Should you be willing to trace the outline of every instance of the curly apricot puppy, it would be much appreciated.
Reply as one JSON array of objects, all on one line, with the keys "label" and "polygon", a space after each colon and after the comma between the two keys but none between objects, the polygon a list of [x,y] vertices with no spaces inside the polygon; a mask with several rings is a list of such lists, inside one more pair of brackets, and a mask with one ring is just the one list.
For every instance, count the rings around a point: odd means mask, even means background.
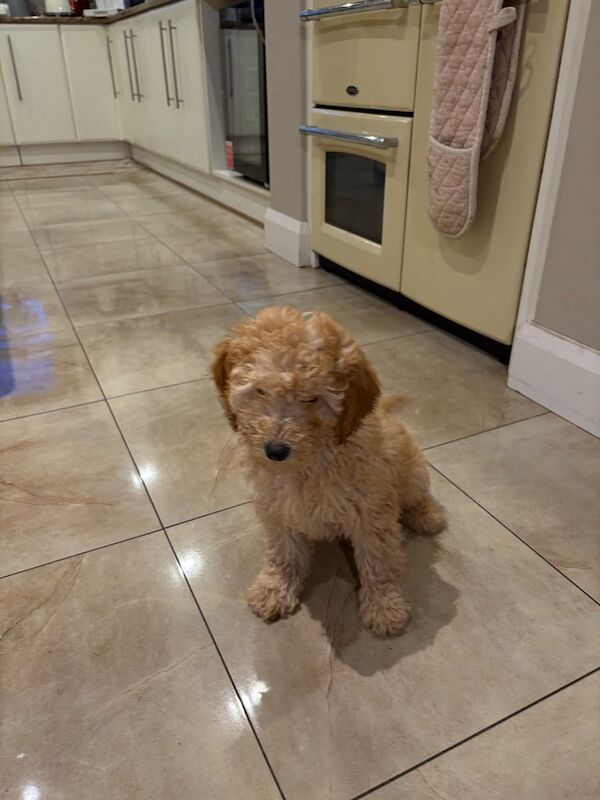
[{"label": "curly apricot puppy", "polygon": [[363,623],[377,635],[397,634],[407,622],[411,610],[405,587],[405,565],[402,524],[420,534],[435,534],[445,527],[445,509],[431,496],[425,459],[401,423],[386,411],[377,376],[350,335],[324,313],[303,314],[291,308],[267,308],[254,319],[241,322],[216,347],[212,372],[228,421],[242,440],[246,473],[256,492],[256,509],[266,534],[266,562],[246,598],[252,610],[267,621],[291,614],[297,607],[309,564],[312,541],[340,536],[351,540],[360,577],[360,611]]}]

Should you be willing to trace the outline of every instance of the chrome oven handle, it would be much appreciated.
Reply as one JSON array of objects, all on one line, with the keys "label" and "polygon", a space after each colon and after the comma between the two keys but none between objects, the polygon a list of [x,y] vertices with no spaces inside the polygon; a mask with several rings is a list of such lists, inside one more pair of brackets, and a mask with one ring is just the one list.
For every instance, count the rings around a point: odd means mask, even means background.
[{"label": "chrome oven handle", "polygon": [[304,21],[311,21],[320,19],[324,17],[338,16],[378,10],[387,10],[395,8],[406,8],[409,4],[409,0],[357,0],[354,2],[348,2],[336,5],[313,9],[304,10],[300,12],[300,18]]},{"label": "chrome oven handle", "polygon": [[381,10],[400,9],[406,8],[412,5],[429,5],[442,0],[355,0],[355,2],[348,2],[336,5],[313,9],[304,10],[300,12],[300,18],[304,21],[315,21],[325,17],[329,17]]},{"label": "chrome oven handle", "polygon": [[396,148],[400,142],[397,137],[388,137],[365,133],[352,133],[306,125],[300,125],[299,130],[303,135],[331,138],[352,144],[364,145],[378,149],[389,149]]}]

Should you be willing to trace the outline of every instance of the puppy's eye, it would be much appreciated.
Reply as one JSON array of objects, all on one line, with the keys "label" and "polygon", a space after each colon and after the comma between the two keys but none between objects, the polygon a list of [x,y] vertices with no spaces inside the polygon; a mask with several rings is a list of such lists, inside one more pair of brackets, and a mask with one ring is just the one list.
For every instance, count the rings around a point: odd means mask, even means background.
[{"label": "puppy's eye", "polygon": [[259,388],[256,388],[256,394],[259,396],[265,396],[265,391]]},{"label": "puppy's eye", "polygon": [[313,397],[303,401],[304,403],[308,403],[312,404],[316,403],[319,399],[319,397]]}]

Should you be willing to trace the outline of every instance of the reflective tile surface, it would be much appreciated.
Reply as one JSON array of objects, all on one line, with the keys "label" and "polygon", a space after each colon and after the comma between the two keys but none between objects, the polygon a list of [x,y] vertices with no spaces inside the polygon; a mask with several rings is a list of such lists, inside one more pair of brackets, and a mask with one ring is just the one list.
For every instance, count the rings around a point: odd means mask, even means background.
[{"label": "reflective tile surface", "polygon": [[576,583],[600,601],[600,440],[555,415],[549,414],[497,430],[475,438],[440,447],[427,453],[431,463],[459,486]]},{"label": "reflective tile surface", "polygon": [[225,420],[211,381],[204,380],[197,382],[153,390],[111,400],[111,405],[162,520],[167,525],[225,508],[250,499],[250,494],[237,466],[234,435]]},{"label": "reflective tile surface", "polygon": [[271,297],[301,290],[341,284],[340,279],[326,272],[309,268],[297,269],[274,254],[263,254],[249,257],[223,260],[195,265],[196,270],[220,289],[234,302],[243,302],[249,299]]},{"label": "reflective tile surface", "polygon": [[506,387],[506,369],[492,357],[439,331],[430,331],[422,334],[367,346],[364,351],[378,372],[384,391],[406,395],[408,401],[402,411],[403,419],[422,447],[427,447],[474,434],[517,420],[543,413],[545,409]]},{"label": "reflective tile surface", "polygon": [[1,575],[10,573],[156,529],[158,524],[134,465],[105,404],[94,404],[1,422],[0,511],[2,518],[2,537],[0,541]]},{"label": "reflective tile surface", "polygon": [[597,768],[600,758],[600,745],[597,720],[600,716],[600,673],[588,677],[457,749],[424,766],[402,780],[393,782],[372,795],[372,800],[437,800],[441,797],[451,800],[476,800],[483,797],[495,800],[514,798],[525,800],[563,800],[570,797],[591,800],[600,793],[600,776]]},{"label": "reflective tile surface", "polygon": [[378,298],[350,285],[345,285],[279,295],[239,304],[250,314],[255,315],[263,308],[273,305],[294,307],[303,312],[309,312],[317,309],[330,315],[341,325],[350,332],[359,344],[366,344],[429,330],[430,326],[426,322],[398,310],[393,306]]},{"label": "reflective tile surface", "polygon": [[[0,797],[14,800],[409,800],[597,800],[600,795],[600,572],[599,441],[506,387],[506,368],[489,356],[322,270],[299,269],[266,251],[261,227],[153,172],[123,161],[0,169]],[[431,461],[433,488],[449,511],[450,528],[435,539],[409,537],[406,548],[413,615],[402,636],[380,641],[365,631],[357,616],[357,575],[351,549],[333,542],[318,545],[298,613],[268,626],[250,613],[243,594],[262,563],[262,538],[248,487],[240,472],[236,436],[225,420],[209,374],[212,347],[236,321],[272,303],[328,312],[354,334],[377,370],[386,392],[411,396],[400,413]]]},{"label": "reflective tile surface", "polygon": [[243,797],[252,800],[275,800],[277,792],[246,718],[163,534],[154,535],[79,556],[4,580],[0,585],[0,626],[3,632],[0,654],[2,666],[2,774],[0,784],[6,798],[110,798],[116,800],[139,798],[186,800],[192,796],[212,799]]},{"label": "reflective tile surface", "polygon": [[235,680],[252,711],[252,717],[288,798],[349,798],[483,728],[597,666],[600,643],[600,618],[597,605],[572,586],[488,515],[440,476],[434,476],[434,493],[447,507],[451,522],[449,530],[436,539],[412,539],[408,548],[413,617],[404,635],[395,639],[377,640],[363,629],[357,617],[354,564],[337,545],[317,547],[302,609],[292,618],[268,625],[253,616],[242,600],[244,591],[260,568],[262,543],[251,505],[231,510],[168,530],[184,569]]},{"label": "reflective tile surface", "polygon": [[72,331],[68,330],[19,336],[0,340],[0,420],[100,400],[102,395],[84,352]]},{"label": "reflective tile surface", "polygon": [[228,303],[228,298],[186,264],[171,267],[141,270],[79,279],[60,284],[60,293],[75,325],[83,325],[95,322],[141,317],[151,314],[188,308],[217,306]]},{"label": "reflective tile surface", "polygon": [[85,278],[179,265],[184,262],[166,246],[151,236],[138,239],[42,251],[43,258],[54,280],[59,284]]},{"label": "reflective tile surface", "polygon": [[214,308],[181,310],[93,325],[85,325],[79,328],[79,334],[96,373],[106,394],[112,396],[208,377],[213,346],[231,326],[245,316],[236,305],[221,305]]},{"label": "reflective tile surface", "polygon": [[5,288],[0,288],[0,341],[8,336],[13,336],[44,333],[62,330],[69,328],[69,321],[60,298],[55,290],[49,282],[33,286],[24,281],[22,288],[16,286]]}]

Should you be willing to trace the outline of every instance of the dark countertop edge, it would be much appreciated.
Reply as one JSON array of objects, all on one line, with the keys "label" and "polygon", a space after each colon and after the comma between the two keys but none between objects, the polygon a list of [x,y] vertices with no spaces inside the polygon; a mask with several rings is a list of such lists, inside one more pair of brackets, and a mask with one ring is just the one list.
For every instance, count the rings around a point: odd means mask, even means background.
[{"label": "dark countertop edge", "polygon": [[150,1],[119,12],[111,16],[105,17],[90,17],[63,15],[64,16],[40,16],[22,17],[0,16],[0,24],[30,25],[34,24],[59,25],[108,25],[130,17],[136,16],[145,12],[181,1],[182,0],[148,0]]}]

